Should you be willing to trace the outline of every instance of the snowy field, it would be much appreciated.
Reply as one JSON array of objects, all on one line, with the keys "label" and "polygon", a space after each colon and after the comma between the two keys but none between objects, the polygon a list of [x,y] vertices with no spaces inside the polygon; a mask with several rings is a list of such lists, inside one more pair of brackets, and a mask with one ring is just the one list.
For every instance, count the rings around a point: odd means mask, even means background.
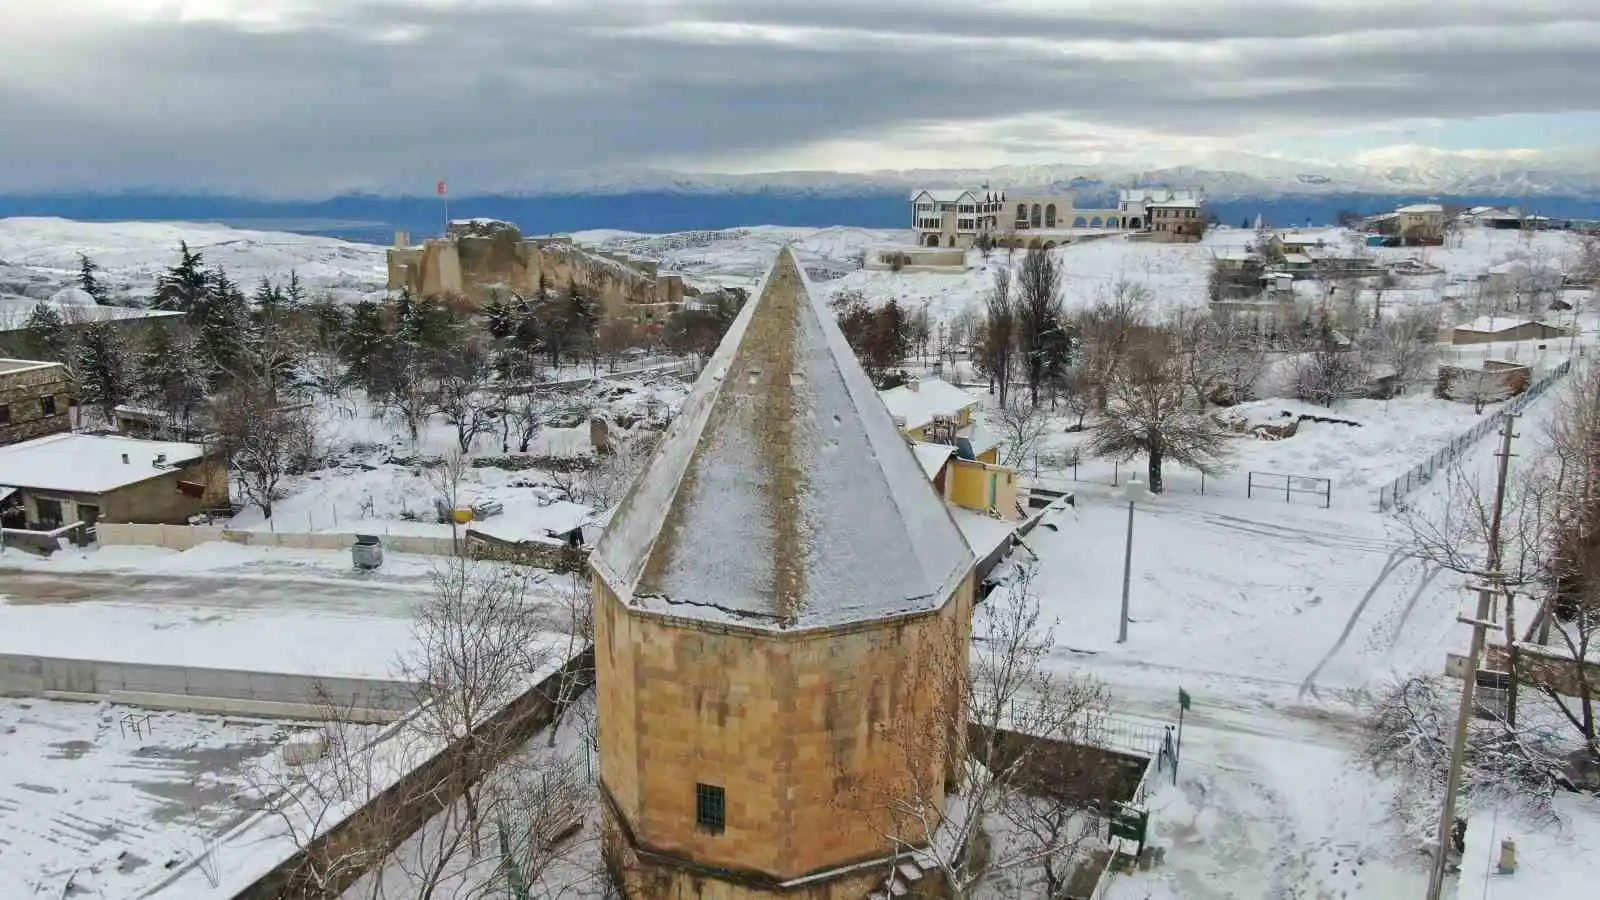
[{"label": "snowy field", "polygon": [[313,297],[328,291],[339,299],[352,300],[384,291],[387,275],[384,247],[315,236],[242,230],[204,223],[89,223],[53,218],[0,218],[0,296],[11,294],[45,300],[77,277],[80,253],[88,256],[103,270],[99,277],[117,294],[145,298],[152,293],[157,276],[178,261],[180,241],[202,254],[207,267],[221,268],[248,293],[264,276],[280,282],[295,270]]},{"label": "snowy field", "polygon": [[[1027,539],[1041,558],[1038,582],[1047,615],[1058,619],[1056,655],[1061,671],[1099,676],[1112,688],[1116,715],[1154,723],[1175,722],[1179,687],[1195,699],[1185,722],[1183,764],[1177,786],[1160,786],[1152,797],[1154,840],[1168,849],[1164,868],[1117,880],[1113,898],[1378,897],[1421,895],[1427,864],[1414,834],[1392,815],[1396,787],[1358,760],[1364,704],[1396,681],[1417,673],[1442,673],[1446,652],[1464,650],[1468,631],[1454,619],[1470,602],[1462,576],[1436,571],[1407,553],[1409,536],[1398,520],[1357,504],[1319,505],[1176,489],[1140,503],[1134,518],[1129,640],[1117,643],[1123,555],[1128,511],[1120,491],[1106,483],[1077,483],[1077,507],[1052,516]],[[1591,799],[1564,797],[1565,830],[1542,829],[1495,808],[1471,809],[1466,871],[1474,880],[1461,896],[1526,897],[1578,895],[1578,879],[1599,862],[1600,810]],[[1515,835],[1523,868],[1516,876],[1480,883],[1501,836]],[[1554,404],[1547,398],[1533,404],[1521,423],[1522,451],[1529,452]],[[1471,450],[1462,465],[1484,473],[1492,462],[1490,440]],[[1338,430],[1314,442],[1330,451],[1362,429],[1316,425]],[[1346,445],[1341,465],[1351,469],[1363,453],[1382,450]],[[1440,500],[1436,489],[1413,495],[1424,513]]]},{"label": "snowy field", "polygon": [[[184,860],[203,850],[211,838],[248,814],[232,798],[245,784],[249,762],[270,752],[291,725],[163,712],[154,714],[115,705],[0,698],[0,893],[8,899],[78,897],[128,898],[163,875],[170,862]],[[138,732],[122,719],[129,713],[140,718]]]}]

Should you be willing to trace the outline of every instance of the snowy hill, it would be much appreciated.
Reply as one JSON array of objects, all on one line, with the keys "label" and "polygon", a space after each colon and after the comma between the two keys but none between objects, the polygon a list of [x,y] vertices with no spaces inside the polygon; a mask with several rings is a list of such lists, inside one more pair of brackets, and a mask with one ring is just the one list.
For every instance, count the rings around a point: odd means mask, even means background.
[{"label": "snowy hill", "polygon": [[0,218],[0,295],[48,299],[77,276],[80,254],[86,255],[102,268],[101,277],[115,292],[134,298],[148,296],[158,275],[177,260],[180,241],[202,254],[207,266],[219,266],[248,291],[263,277],[282,280],[295,270],[313,296],[326,292],[347,300],[383,290],[386,279],[384,247],[288,233],[240,230],[204,223],[88,223],[52,218]]}]

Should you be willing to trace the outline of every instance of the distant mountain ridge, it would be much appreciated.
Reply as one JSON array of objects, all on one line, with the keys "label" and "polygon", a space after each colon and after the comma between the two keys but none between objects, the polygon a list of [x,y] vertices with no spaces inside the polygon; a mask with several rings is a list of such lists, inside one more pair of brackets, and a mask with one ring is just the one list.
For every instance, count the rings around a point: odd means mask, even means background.
[{"label": "distant mountain ridge", "polygon": [[[1403,147],[1368,153],[1355,162],[1320,166],[1294,160],[1236,154],[1182,166],[1034,165],[973,169],[921,169],[856,173],[795,171],[753,174],[695,174],[645,169],[558,175],[512,189],[480,191],[449,197],[452,217],[483,216],[512,220],[530,234],[599,229],[660,233],[757,225],[907,227],[909,193],[913,188],[988,185],[1005,190],[1043,189],[1073,192],[1082,206],[1109,203],[1123,185],[1203,186],[1220,221],[1231,225],[1258,215],[1271,225],[1331,223],[1340,211],[1376,212],[1421,199],[1475,205],[1512,205],[1555,217],[1600,218],[1600,152],[1482,154]],[[311,199],[279,199],[192,192],[137,190],[118,193],[0,194],[0,216],[52,216],[89,221],[208,221],[244,227],[335,236],[387,244],[398,228],[419,239],[441,231],[445,208],[435,195],[357,194]]]}]

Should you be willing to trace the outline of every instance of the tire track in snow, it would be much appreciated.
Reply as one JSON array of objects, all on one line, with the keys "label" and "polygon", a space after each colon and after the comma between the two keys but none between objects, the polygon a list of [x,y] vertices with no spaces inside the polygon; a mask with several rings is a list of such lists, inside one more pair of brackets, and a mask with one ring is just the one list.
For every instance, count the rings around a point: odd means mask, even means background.
[{"label": "tire track in snow", "polygon": [[1322,699],[1316,687],[1315,681],[1317,676],[1325,666],[1339,651],[1348,639],[1369,602],[1393,572],[1410,556],[1406,553],[1397,549],[1390,554],[1383,567],[1351,614],[1335,644],[1330,648],[1301,684],[1298,696],[1303,699],[1308,692],[1317,700]]}]

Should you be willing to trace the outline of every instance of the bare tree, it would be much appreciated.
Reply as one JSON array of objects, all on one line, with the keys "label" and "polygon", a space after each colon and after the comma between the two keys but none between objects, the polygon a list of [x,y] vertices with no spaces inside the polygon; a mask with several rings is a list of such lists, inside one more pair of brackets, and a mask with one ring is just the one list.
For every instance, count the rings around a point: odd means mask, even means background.
[{"label": "bare tree", "polygon": [[1126,461],[1141,455],[1147,456],[1148,488],[1157,494],[1163,490],[1162,468],[1168,459],[1209,474],[1220,472],[1228,454],[1227,437],[1206,414],[1197,412],[1189,402],[1182,379],[1181,360],[1161,335],[1153,335],[1133,345],[1124,366],[1112,379],[1105,411],[1093,427],[1088,449],[1094,454]]},{"label": "bare tree", "polygon": [[504,392],[500,406],[504,409],[502,425],[503,429],[502,440],[503,452],[509,452],[509,437],[515,436],[519,453],[529,453],[532,442],[544,425],[546,418],[554,407],[553,398],[544,391],[522,387]]},{"label": "bare tree", "polygon": [[502,414],[496,394],[488,390],[492,373],[491,358],[487,347],[481,340],[467,339],[439,351],[433,365],[432,385],[435,393],[432,406],[454,428],[461,454],[471,452],[473,441],[480,435],[489,433]]},{"label": "bare tree", "polygon": [[[1366,721],[1365,759],[1380,773],[1398,775],[1401,783],[1393,802],[1397,818],[1419,833],[1431,832],[1443,798],[1455,729],[1457,699],[1443,677],[1413,677],[1397,685],[1374,704]],[[1475,720],[1469,724],[1467,751],[1464,760],[1462,790],[1465,796],[1510,804],[1527,816],[1549,822],[1558,820],[1552,799],[1561,788],[1560,764],[1546,738],[1509,732],[1498,724]]]},{"label": "bare tree", "polygon": [[451,526],[453,551],[457,556],[461,555],[459,524],[456,520],[456,511],[464,507],[462,488],[471,469],[470,458],[453,449],[432,463],[423,465],[420,472],[433,493],[434,508],[437,518]]},{"label": "bare tree", "polygon": [[995,270],[993,286],[986,300],[982,354],[983,367],[988,372],[992,393],[998,383],[998,403],[1003,408],[1008,405],[1009,386],[1019,331],[1017,306],[1011,294],[1010,268],[1003,267]]},{"label": "bare tree", "polygon": [[1365,361],[1346,344],[1325,317],[1312,340],[1311,349],[1301,358],[1297,375],[1296,390],[1298,398],[1318,405],[1330,407],[1336,402],[1353,397],[1363,388],[1367,380]]},{"label": "bare tree", "polygon": [[1061,264],[1042,244],[1036,243],[1029,247],[1022,261],[1017,281],[1016,325],[1018,350],[1022,355],[1032,406],[1038,406],[1040,386],[1045,379],[1049,353],[1064,342],[1052,339],[1062,334]]},{"label": "bare tree", "polygon": [[[594,594],[583,569],[571,573],[568,583],[559,595],[557,615],[560,621],[560,630],[566,634],[565,659],[573,659],[594,643]],[[553,727],[549,729],[549,746],[554,747],[558,729],[565,711],[589,683],[589,673],[567,671],[558,686],[555,701],[557,715]]]},{"label": "bare tree", "polygon": [[468,830],[472,855],[480,854],[484,811],[480,795],[480,779],[507,751],[495,730],[477,728],[493,713],[531,685],[532,678],[547,666],[553,655],[543,635],[547,627],[538,606],[527,598],[527,575],[516,567],[476,563],[453,556],[434,572],[432,593],[415,612],[415,649],[400,662],[403,676],[426,694],[414,727],[420,732],[457,745],[461,773],[464,827]]},{"label": "bare tree", "polygon": [[283,483],[292,472],[304,469],[316,455],[315,427],[310,405],[281,389],[278,357],[271,346],[255,346],[242,351],[226,389],[214,398],[210,417],[224,459],[228,459],[245,500],[259,508],[268,519],[272,518],[274,501],[281,496]]},{"label": "bare tree", "polygon": [[1436,341],[1439,326],[1437,309],[1425,310],[1409,310],[1391,319],[1383,320],[1366,333],[1363,351],[1369,354],[1376,362],[1390,370],[1401,391],[1424,375],[1437,359]]},{"label": "bare tree", "polygon": [[1015,404],[1010,407],[1003,407],[995,411],[990,420],[999,433],[1001,440],[1000,464],[1020,469],[1027,469],[1031,463],[1036,468],[1037,450],[1038,444],[1048,431],[1049,420],[1037,407]]},{"label": "bare tree", "polygon": [[1595,501],[1600,495],[1600,372],[1591,367],[1575,374],[1562,400],[1562,406],[1548,433],[1549,452],[1557,471],[1550,489],[1554,497],[1552,540],[1548,552],[1553,584],[1541,625],[1553,621],[1560,627],[1540,629],[1546,636],[1552,629],[1579,676],[1573,678],[1575,696],[1569,697],[1554,689],[1544,691],[1583,738],[1592,757],[1600,760],[1600,736],[1597,732],[1596,693],[1591,677],[1591,651],[1600,645],[1600,504]]},{"label": "bare tree", "polygon": [[[896,754],[894,768],[908,776],[895,785],[859,785],[854,801],[891,810],[894,827],[889,843],[906,847],[924,845],[923,853],[942,874],[950,898],[974,898],[989,885],[1041,866],[1051,879],[1063,878],[1086,830],[1065,824],[1076,815],[1086,814],[1082,793],[1040,791],[1040,776],[1050,769],[1048,757],[1082,743],[1110,703],[1104,686],[1088,677],[1060,677],[1049,663],[1055,623],[1043,619],[1031,569],[1024,568],[974,611],[973,641],[958,628],[926,653],[920,675],[938,695],[956,698],[935,722],[898,722],[887,737],[885,752]],[[984,825],[1009,813],[1032,823],[1019,845],[992,847]],[[952,774],[961,800],[952,803],[945,790]],[[1044,827],[1051,817],[1063,822],[1060,828]],[[946,839],[927,842],[936,833]]]},{"label": "bare tree", "polygon": [[1120,279],[1086,312],[1079,317],[1078,328],[1082,345],[1082,372],[1095,396],[1097,408],[1105,408],[1108,399],[1111,382],[1123,363],[1128,346],[1136,334],[1143,329],[1146,310],[1153,300],[1153,295],[1145,285]]}]

